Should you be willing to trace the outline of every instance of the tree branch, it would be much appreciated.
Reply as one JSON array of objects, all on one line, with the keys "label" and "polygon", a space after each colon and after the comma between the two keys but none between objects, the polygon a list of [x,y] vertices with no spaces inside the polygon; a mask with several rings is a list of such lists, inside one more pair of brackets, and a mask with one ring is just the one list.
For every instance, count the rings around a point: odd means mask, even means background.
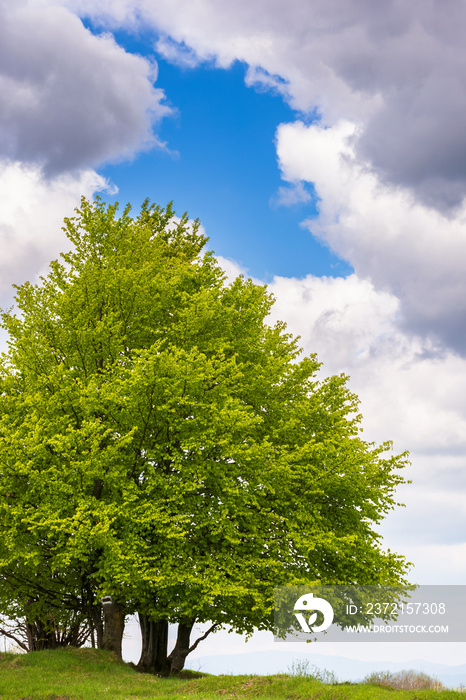
[{"label": "tree branch", "polygon": [[195,650],[199,643],[205,639],[212,632],[219,626],[219,623],[215,623],[207,630],[205,634],[198,638],[189,649],[189,653],[190,653],[194,650]]},{"label": "tree branch", "polygon": [[0,628],[0,635],[2,635],[11,639],[21,648],[26,652],[29,652],[29,648],[23,642],[19,640],[16,636],[2,628]]}]

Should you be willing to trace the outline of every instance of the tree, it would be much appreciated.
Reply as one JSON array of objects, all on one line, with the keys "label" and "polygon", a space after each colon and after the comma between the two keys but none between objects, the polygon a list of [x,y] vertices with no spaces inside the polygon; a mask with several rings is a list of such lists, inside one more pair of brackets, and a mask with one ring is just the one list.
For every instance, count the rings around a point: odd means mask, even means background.
[{"label": "tree", "polygon": [[[266,289],[240,277],[228,285],[212,253],[203,251],[207,240],[185,216],[178,222],[170,205],[165,210],[145,202],[137,219],[131,218],[129,205],[118,219],[117,207],[83,200],[75,218],[64,220],[73,250],[54,262],[39,285],[25,284],[16,288],[16,308],[1,314],[10,339],[1,372],[0,439],[0,575],[5,583],[0,601],[4,615],[14,610],[46,626],[51,610],[83,618],[97,634],[97,643],[120,653],[125,614],[139,613],[144,644],[139,668],[167,674],[179,671],[193,646],[190,637],[194,622],[211,622],[210,631],[227,623],[240,632],[272,628],[273,587],[289,583],[404,583],[407,564],[401,556],[381,550],[374,527],[394,505],[394,490],[403,480],[398,470],[406,464],[406,455],[383,457],[390,445],[375,446],[361,440],[356,397],[349,392],[344,375],[317,381],[319,365],[314,355],[298,361],[299,347],[281,322],[271,327],[265,322],[273,301]],[[178,623],[178,638],[172,654],[167,653],[167,624]]]}]

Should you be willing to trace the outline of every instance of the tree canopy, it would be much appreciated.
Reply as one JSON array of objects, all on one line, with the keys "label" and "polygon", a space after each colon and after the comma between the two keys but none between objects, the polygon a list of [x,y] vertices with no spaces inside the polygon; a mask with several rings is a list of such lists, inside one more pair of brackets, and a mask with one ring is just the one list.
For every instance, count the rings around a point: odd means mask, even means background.
[{"label": "tree canopy", "polygon": [[[361,438],[357,398],[349,392],[345,375],[318,380],[319,364],[315,356],[300,358],[299,345],[282,324],[266,324],[273,300],[266,288],[239,277],[229,284],[196,223],[145,201],[137,218],[131,218],[129,205],[119,217],[116,207],[83,199],[75,217],[64,221],[71,247],[38,283],[16,286],[16,307],[2,313],[2,324],[9,334],[9,346],[1,363],[0,457],[0,611],[11,618],[24,617],[31,636],[40,621],[43,638],[59,643],[55,629],[77,629],[84,624],[97,636],[97,643],[119,649],[125,614],[139,613],[144,640],[141,668],[167,672],[178,671],[191,647],[190,633],[195,621],[230,626],[241,632],[273,628],[273,587],[286,584],[325,583],[395,584],[405,581],[407,565],[402,556],[381,549],[375,527],[395,504],[394,495],[407,455],[386,454],[391,444],[370,445]],[[170,656],[166,653],[167,624],[178,623],[178,643]],[[102,608],[103,596],[112,597]]]}]

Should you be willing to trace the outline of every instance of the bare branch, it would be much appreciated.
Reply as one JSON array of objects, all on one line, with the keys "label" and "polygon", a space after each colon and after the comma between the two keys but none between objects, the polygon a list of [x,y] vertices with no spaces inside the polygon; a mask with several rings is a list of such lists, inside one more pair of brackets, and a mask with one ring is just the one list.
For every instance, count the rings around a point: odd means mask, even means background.
[{"label": "bare branch", "polygon": [[2,635],[11,639],[22,649],[26,652],[29,652],[29,649],[27,645],[19,639],[13,634],[2,628],[0,628],[0,635]]},{"label": "bare branch", "polygon": [[217,623],[215,623],[207,630],[205,634],[198,638],[189,649],[189,653],[190,653],[194,650],[195,650],[199,643],[205,639],[212,632],[220,625]]}]

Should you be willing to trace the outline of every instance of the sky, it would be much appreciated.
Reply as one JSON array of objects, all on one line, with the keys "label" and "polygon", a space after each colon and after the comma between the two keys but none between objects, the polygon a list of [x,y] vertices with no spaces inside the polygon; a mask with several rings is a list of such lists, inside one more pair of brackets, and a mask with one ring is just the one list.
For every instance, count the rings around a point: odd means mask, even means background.
[{"label": "sky", "polygon": [[[398,492],[406,507],[396,509],[381,526],[385,546],[405,555],[414,564],[410,580],[422,584],[457,584],[466,582],[466,128],[466,4],[460,0],[388,0],[376,3],[367,0],[217,0],[0,0],[0,307],[13,304],[13,284],[36,280],[67,245],[61,227],[83,195],[133,205],[135,214],[146,196],[161,206],[173,200],[176,212],[200,219],[212,248],[231,277],[241,273],[268,284],[276,299],[271,320],[284,319],[307,353],[318,353],[323,375],[347,373],[351,390],[360,397],[365,439],[378,442],[392,440],[397,453],[409,449],[412,463],[406,476],[413,482]],[[423,656],[461,663],[466,645],[423,645]],[[245,649],[243,640],[230,635],[211,642],[212,653]],[[414,645],[379,645],[379,654],[421,654]],[[270,638],[259,635],[246,648],[273,648]],[[368,644],[344,653],[368,657]]]}]

